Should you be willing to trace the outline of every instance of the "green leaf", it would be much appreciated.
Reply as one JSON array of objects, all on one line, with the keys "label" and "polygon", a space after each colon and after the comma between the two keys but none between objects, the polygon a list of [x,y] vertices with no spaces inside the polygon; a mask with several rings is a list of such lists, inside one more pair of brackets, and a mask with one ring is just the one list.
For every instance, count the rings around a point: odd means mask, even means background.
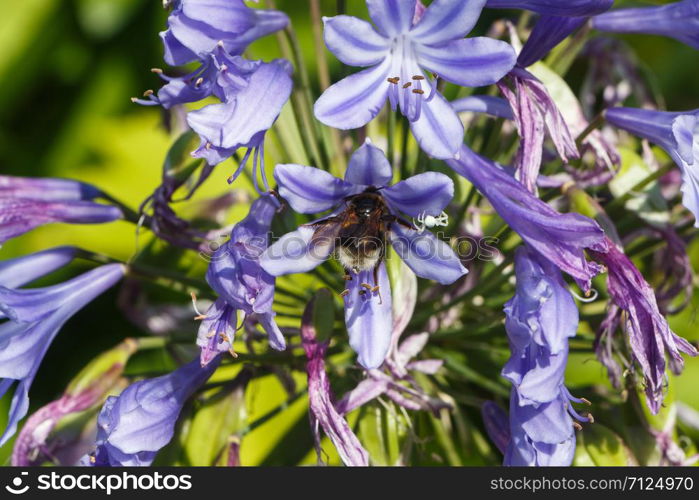
[{"label": "green leaf", "polygon": [[245,391],[250,374],[242,371],[230,386],[209,391],[204,395],[205,401],[194,416],[184,449],[189,463],[194,466],[209,466],[214,465],[224,452],[230,443],[230,439],[233,438],[247,426],[247,419],[248,415],[245,400]]},{"label": "green leaf", "polygon": [[619,436],[609,429],[601,424],[597,423],[585,426],[584,430],[579,435],[579,443],[584,449],[592,463],[597,466],[627,466],[635,464],[635,459],[622,440]]}]

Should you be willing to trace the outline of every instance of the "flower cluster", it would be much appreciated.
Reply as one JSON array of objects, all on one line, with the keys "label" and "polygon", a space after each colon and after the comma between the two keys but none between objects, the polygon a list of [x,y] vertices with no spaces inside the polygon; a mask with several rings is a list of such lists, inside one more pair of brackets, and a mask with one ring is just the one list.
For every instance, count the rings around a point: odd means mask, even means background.
[{"label": "flower cluster", "polygon": [[[569,393],[569,341],[580,332],[599,331],[596,340],[582,333],[575,341],[607,368],[614,388],[635,400],[643,393],[652,416],[669,403],[667,369],[679,375],[686,355],[699,355],[695,346],[672,331],[665,316],[688,305],[693,278],[687,246],[692,228],[681,205],[668,207],[678,190],[699,228],[699,111],[680,112],[624,107],[625,94],[615,75],[592,69],[579,100],[562,78],[576,56],[601,48],[599,40],[586,44],[591,32],[661,34],[698,48],[699,1],[685,0],[659,7],[611,10],[613,0],[432,0],[366,0],[369,21],[343,13],[322,18],[320,2],[311,2],[316,31],[320,91],[316,98],[288,15],[235,0],[167,0],[167,28],[161,35],[167,65],[187,68],[174,77],[153,69],[166,84],[132,101],[186,114],[186,128],[167,155],[161,183],[136,213],[98,188],[76,181],[0,176],[0,244],[49,222],[84,224],[124,219],[152,232],[153,243],[126,262],[73,247],[59,247],[0,262],[0,398],[15,388],[0,445],[8,442],[29,410],[29,390],[49,347],[68,319],[127,275],[140,311],[160,311],[167,321],[147,331],[158,335],[123,342],[87,366],[61,396],[30,415],[15,443],[13,465],[37,465],[59,457],[88,466],[149,466],[180,429],[212,440],[197,451],[212,463],[241,464],[241,439],[306,394],[314,446],[322,462],[321,429],[347,466],[406,463],[410,448],[431,440],[405,437],[420,431],[406,411],[432,413],[442,442],[452,427],[473,433],[459,442],[483,442],[460,413],[458,425],[446,424],[453,413],[480,408],[485,429],[508,466],[572,465],[576,456],[576,431],[595,420],[574,407],[592,402]],[[188,201],[218,165],[230,158],[235,164],[229,184],[252,162],[253,201],[238,223],[200,231],[174,211],[175,193],[186,188]],[[250,379],[272,375],[280,381],[290,398],[255,423],[247,424],[246,391]],[[631,257],[637,235],[663,243],[656,271],[669,279],[654,290]],[[359,409],[373,404],[396,429],[407,421],[411,432],[397,431],[382,461],[363,437],[380,433]],[[637,404],[635,417],[659,447],[665,463],[687,463],[666,422],[658,429]],[[526,10],[522,23],[493,25],[488,37],[469,37],[485,9]],[[157,348],[172,370],[126,371],[125,365],[138,350]],[[249,44],[280,30],[283,59],[251,60]],[[70,264],[81,257],[94,267],[61,283],[34,288],[26,286]],[[495,234],[498,253],[465,257],[462,237]],[[632,136],[642,138],[648,177],[629,181]],[[680,168],[679,179],[654,173],[655,158],[646,140],[665,150]],[[282,137],[271,186],[265,164],[265,136],[274,127]],[[84,428],[70,446],[60,439],[61,423],[78,414]],[[325,47],[344,65],[363,69],[331,82]],[[297,130],[276,123],[293,90]],[[151,307],[148,288],[140,280],[168,289],[170,303]],[[194,336],[189,310],[172,298],[191,297],[199,330]],[[351,388],[336,400],[338,372]],[[646,217],[647,205],[664,208],[661,216]],[[446,454],[452,464],[463,458],[451,445]],[[303,146],[290,149],[285,141],[300,135]],[[231,236],[221,244],[210,245],[213,234]],[[187,425],[176,425],[190,408],[194,415]],[[190,259],[193,252],[207,260],[207,269]],[[294,371],[303,372],[306,385],[300,389]],[[303,88],[294,90],[293,67]],[[609,89],[599,104],[596,89]],[[582,303],[605,300],[591,308],[577,306]],[[133,313],[122,293],[121,308]],[[196,303],[209,300],[203,314]]]}]

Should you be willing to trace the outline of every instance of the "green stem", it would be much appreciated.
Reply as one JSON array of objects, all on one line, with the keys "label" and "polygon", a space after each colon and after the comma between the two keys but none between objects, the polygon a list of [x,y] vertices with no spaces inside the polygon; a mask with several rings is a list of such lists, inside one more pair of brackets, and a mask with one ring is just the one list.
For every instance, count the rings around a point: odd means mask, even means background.
[{"label": "green stem", "polygon": [[576,142],[576,146],[579,151],[585,139],[594,131],[602,127],[606,123],[606,118],[604,113],[600,113],[594,118],[583,132],[577,137]]},{"label": "green stem", "polygon": [[122,212],[124,216],[124,220],[136,224],[143,223],[141,215],[129,207],[119,200],[104,192],[101,192],[100,197],[114,205],[118,207]]}]

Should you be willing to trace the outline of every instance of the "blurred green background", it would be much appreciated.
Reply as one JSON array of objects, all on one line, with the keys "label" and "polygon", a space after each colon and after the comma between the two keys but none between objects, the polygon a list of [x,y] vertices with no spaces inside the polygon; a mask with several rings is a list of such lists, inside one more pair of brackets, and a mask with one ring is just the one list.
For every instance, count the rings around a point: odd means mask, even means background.
[{"label": "blurred green background", "polygon": [[[162,66],[162,48],[157,34],[165,27],[166,14],[159,0],[0,0],[0,173],[13,175],[70,177],[95,184],[136,209],[159,183],[163,158],[174,138],[164,129],[161,111],[132,104],[129,98],[159,87],[160,81],[149,69]],[[113,290],[98,299],[68,323],[48,353],[31,390],[32,410],[57,397],[78,369],[98,353],[126,337],[143,335],[136,327],[122,318],[115,307],[117,293]],[[657,76],[657,82],[670,110],[699,108],[699,55],[693,50],[674,41],[658,37],[625,36],[645,66]],[[136,242],[133,225],[123,222],[98,226],[51,225],[6,243],[0,251],[0,260],[59,245],[76,245],[125,260],[135,254]],[[253,432],[243,444],[244,464],[276,463],[275,448],[288,429],[307,425],[305,398],[295,402],[289,411]],[[278,0],[276,6],[289,14],[300,39],[309,69],[313,76],[317,60],[311,32],[308,5],[305,0]],[[263,414],[284,399],[283,388],[270,377],[252,383],[250,417]],[[591,356],[572,354],[569,380],[573,386],[595,384],[604,378],[599,365],[589,361]],[[677,398],[698,409],[699,359],[689,360],[684,376],[674,380]],[[689,308],[670,320],[676,332],[692,340],[698,340],[696,314],[699,297]],[[198,196],[202,198],[225,192],[229,167],[218,167]],[[254,44],[248,55],[266,60],[281,56],[273,36]],[[344,71],[331,54],[327,54],[334,80]],[[347,0],[348,12],[366,12],[362,1]],[[336,1],[323,1],[324,14],[332,15]],[[297,459],[312,463],[314,458],[302,448]],[[581,70],[576,66],[569,79],[573,88]],[[7,398],[0,405],[0,423],[5,419]],[[0,463],[5,462],[10,446],[0,450]],[[232,211],[231,223],[243,216],[243,210]],[[699,263],[699,245],[692,245],[695,263]],[[494,19],[506,13],[489,11],[486,19]],[[488,25],[487,21],[478,25],[481,34]],[[191,331],[195,335],[196,325],[192,320]]]}]

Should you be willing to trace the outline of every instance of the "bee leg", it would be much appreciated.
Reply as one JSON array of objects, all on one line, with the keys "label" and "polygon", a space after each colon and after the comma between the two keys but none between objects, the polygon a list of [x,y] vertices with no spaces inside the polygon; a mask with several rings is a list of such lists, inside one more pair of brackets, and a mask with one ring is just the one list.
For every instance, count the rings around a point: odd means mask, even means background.
[{"label": "bee leg", "polygon": [[383,304],[382,297],[380,291],[380,286],[378,283],[378,278],[379,264],[378,264],[374,267],[373,272],[374,286],[370,288],[371,292],[374,293],[378,293],[379,300],[379,304]]}]

